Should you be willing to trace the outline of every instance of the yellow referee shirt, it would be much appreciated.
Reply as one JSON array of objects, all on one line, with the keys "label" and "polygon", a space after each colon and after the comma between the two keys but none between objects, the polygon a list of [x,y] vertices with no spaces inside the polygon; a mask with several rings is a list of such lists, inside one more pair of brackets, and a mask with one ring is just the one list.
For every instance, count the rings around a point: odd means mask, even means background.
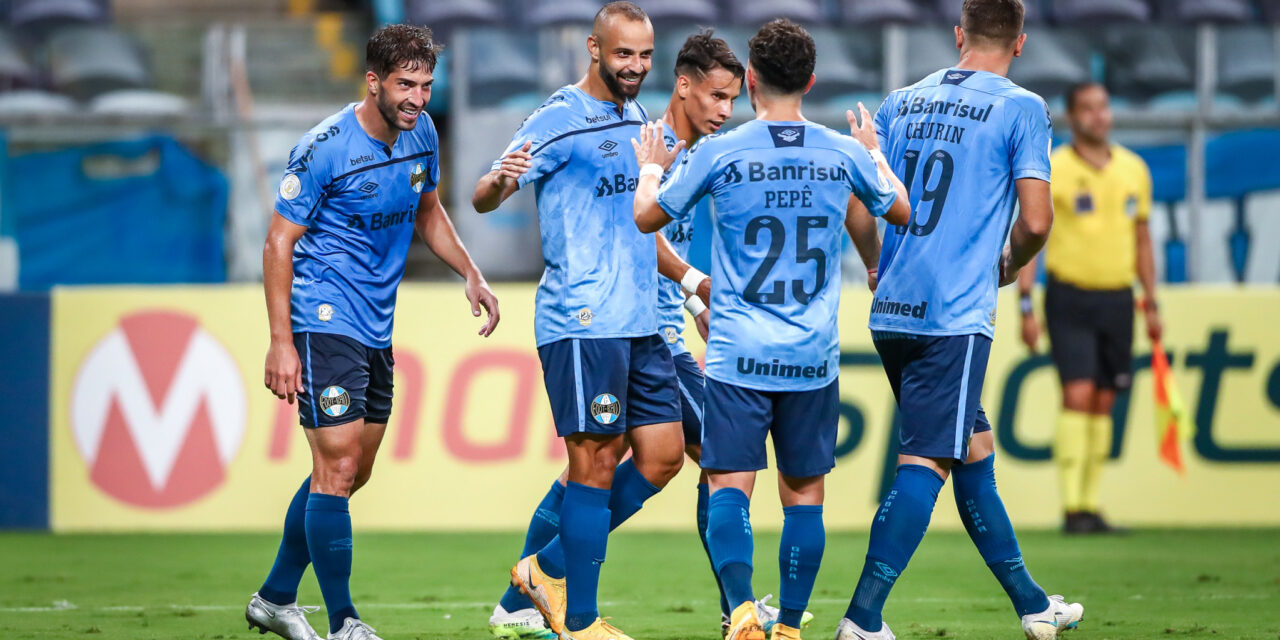
[{"label": "yellow referee shirt", "polygon": [[1135,222],[1148,220],[1152,198],[1152,186],[1148,167],[1138,155],[1119,145],[1112,145],[1110,162],[1101,169],[1083,160],[1068,143],[1057,148],[1051,155],[1052,182],[1051,187],[1055,218],[1046,249],[1046,268],[1055,279],[1081,288],[1095,290],[1130,288],[1136,275]]}]

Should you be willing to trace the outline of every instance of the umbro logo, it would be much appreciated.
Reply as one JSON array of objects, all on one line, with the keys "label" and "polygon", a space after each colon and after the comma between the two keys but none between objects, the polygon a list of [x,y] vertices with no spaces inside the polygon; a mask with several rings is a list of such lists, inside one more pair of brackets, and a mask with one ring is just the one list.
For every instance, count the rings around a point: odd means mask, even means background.
[{"label": "umbro logo", "polygon": [[779,133],[779,138],[787,142],[793,142],[800,136],[799,132],[793,129],[788,129]]},{"label": "umbro logo", "polygon": [[619,152],[615,151],[618,145],[618,143],[612,140],[606,140],[597,147],[599,149],[605,152],[602,157],[607,158],[618,156]]},{"label": "umbro logo", "polygon": [[946,78],[949,80],[958,80],[964,78],[964,74],[954,72],[947,75]]},{"label": "umbro logo", "polygon": [[378,183],[369,181],[361,185],[358,190],[366,194],[373,193],[378,187]]}]

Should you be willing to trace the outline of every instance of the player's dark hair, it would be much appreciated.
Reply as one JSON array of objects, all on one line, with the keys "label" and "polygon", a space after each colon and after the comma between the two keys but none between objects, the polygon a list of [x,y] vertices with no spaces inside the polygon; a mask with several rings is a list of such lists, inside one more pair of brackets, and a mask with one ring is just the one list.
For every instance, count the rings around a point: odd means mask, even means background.
[{"label": "player's dark hair", "polygon": [[1085,81],[1071,86],[1067,91],[1065,95],[1066,103],[1066,109],[1068,113],[1073,112],[1077,103],[1080,93],[1092,88],[1101,88],[1105,91],[1105,87],[1101,83],[1094,81]]},{"label": "player's dark hair", "polygon": [[385,78],[397,69],[416,70],[424,67],[428,72],[433,72],[437,62],[437,57],[441,47],[433,41],[432,31],[425,27],[403,24],[385,25],[375,31],[368,41],[366,49],[366,69],[373,72],[380,78]]},{"label": "player's dark hair", "polygon": [[727,43],[722,39],[713,37],[713,29],[703,29],[687,38],[677,57],[674,70],[676,76],[703,76],[719,66],[729,72],[736,78],[742,78],[745,74],[745,69]]},{"label": "player's dark hair", "polygon": [[810,34],[801,26],[787,19],[779,18],[764,25],[749,41],[749,62],[762,83],[782,94],[795,94],[803,91],[812,75],[816,59],[816,47]]},{"label": "player's dark hair", "polygon": [[642,22],[648,20],[647,13],[635,3],[627,1],[615,1],[604,5],[594,17],[592,33],[598,36],[600,29],[606,21],[614,17],[622,17],[631,21]]},{"label": "player's dark hair", "polygon": [[1023,0],[964,0],[962,7],[961,27],[967,38],[974,38],[1005,47],[1011,47],[1022,33],[1025,13]]}]

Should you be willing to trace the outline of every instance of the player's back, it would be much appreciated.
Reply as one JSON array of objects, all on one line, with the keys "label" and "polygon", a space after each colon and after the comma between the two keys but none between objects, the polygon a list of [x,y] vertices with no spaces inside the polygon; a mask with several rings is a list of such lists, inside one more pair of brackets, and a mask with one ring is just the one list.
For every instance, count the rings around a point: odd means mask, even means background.
[{"label": "player's back", "polygon": [[[824,387],[836,377],[838,366],[837,314],[840,294],[840,255],[844,220],[851,194],[893,193],[888,184],[878,184],[874,162],[864,147],[851,138],[810,122],[774,122],[753,120],[725,134],[704,139],[676,169],[658,200],[667,211],[685,213],[704,195],[711,196],[713,261],[712,270],[712,328],[707,355],[707,375],[721,381],[759,390],[800,391]],[[881,195],[886,209],[893,197]]]},{"label": "player's back", "polygon": [[876,124],[888,162],[907,188],[913,213],[910,225],[887,228],[879,268],[879,283],[871,313],[871,329],[931,335],[993,334],[999,260],[1016,200],[1015,181],[1026,177],[1049,181],[1048,151],[1052,126],[1043,99],[1002,76],[984,71],[941,69],[912,86],[891,93],[876,114]]}]

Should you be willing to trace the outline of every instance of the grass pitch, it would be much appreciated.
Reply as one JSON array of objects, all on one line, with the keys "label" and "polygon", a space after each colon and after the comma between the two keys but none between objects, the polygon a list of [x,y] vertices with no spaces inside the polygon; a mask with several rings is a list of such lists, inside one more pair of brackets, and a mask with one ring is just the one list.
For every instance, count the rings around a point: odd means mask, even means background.
[{"label": "grass pitch", "polygon": [[[0,637],[7,639],[218,639],[259,638],[243,621],[243,607],[271,564],[278,539],[276,535],[56,535],[0,533]],[[1126,537],[1065,538],[1052,532],[1023,532],[1022,548],[1035,578],[1052,593],[1063,592],[1086,605],[1086,618],[1071,640],[1154,638],[1280,639],[1280,530],[1197,530],[1189,531],[1140,531]],[[516,534],[357,534],[353,594],[362,615],[387,640],[488,639],[487,617],[501,590],[522,538]],[[602,613],[637,640],[718,638],[719,614],[715,588],[697,534],[627,532],[611,537],[601,585]],[[930,532],[887,604],[885,616],[900,638],[1022,638],[1018,622],[1006,598],[963,533]],[[810,609],[818,616],[805,637],[815,640],[830,638],[856,582],[866,547],[866,533],[831,533]],[[776,533],[757,534],[756,595],[777,591]],[[313,577],[308,571],[299,594],[302,604],[323,604]],[[327,630],[323,611],[309,618],[322,636]]]}]

